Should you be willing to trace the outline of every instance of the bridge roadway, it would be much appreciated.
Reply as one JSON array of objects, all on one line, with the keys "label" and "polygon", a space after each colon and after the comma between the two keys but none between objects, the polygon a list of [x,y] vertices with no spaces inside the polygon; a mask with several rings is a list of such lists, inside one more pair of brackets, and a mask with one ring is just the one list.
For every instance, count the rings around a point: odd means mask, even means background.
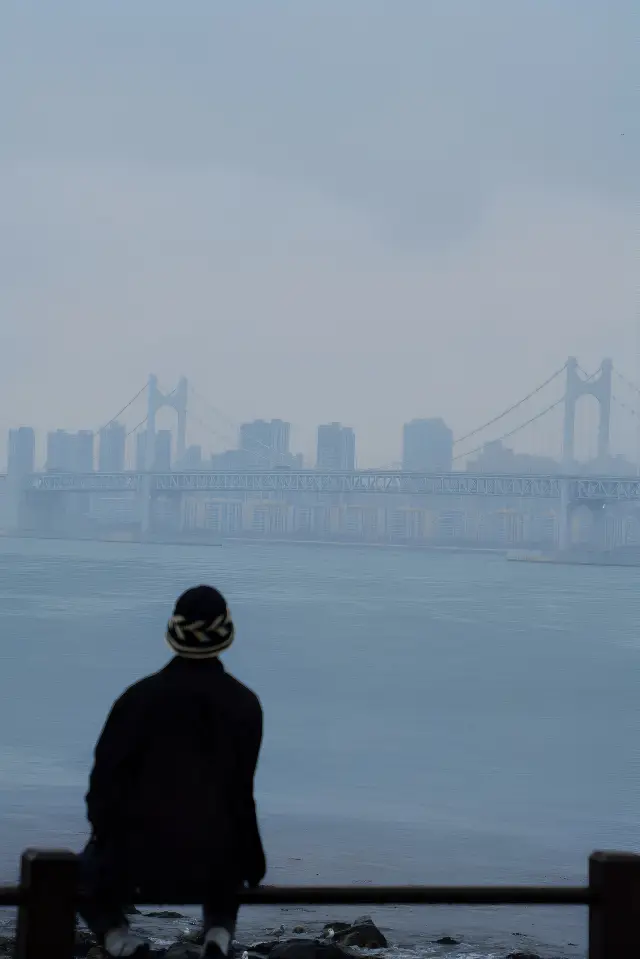
[{"label": "bridge roadway", "polygon": [[552,499],[566,502],[640,502],[640,478],[524,475],[507,475],[459,472],[439,474],[385,470],[361,470],[349,472],[281,469],[277,470],[218,471],[214,470],[146,473],[140,472],[110,473],[39,473],[28,476],[23,483],[23,490],[32,493],[60,493],[133,492],[150,495],[178,493],[221,492],[240,492],[369,493]]}]

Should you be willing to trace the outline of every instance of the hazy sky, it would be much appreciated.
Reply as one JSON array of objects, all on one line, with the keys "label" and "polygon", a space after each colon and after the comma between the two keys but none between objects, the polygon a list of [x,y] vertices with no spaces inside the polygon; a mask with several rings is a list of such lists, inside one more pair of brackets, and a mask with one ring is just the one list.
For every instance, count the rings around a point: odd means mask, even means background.
[{"label": "hazy sky", "polygon": [[[316,422],[338,419],[357,428],[361,463],[398,459],[402,421],[415,416],[443,416],[460,435],[526,392],[574,353],[589,370],[608,354],[628,377],[638,376],[638,200],[640,80],[636,45],[640,23],[635,0],[214,0],[77,0],[2,0],[0,18],[0,426],[96,428],[134,394],[152,370],[170,386],[183,374],[232,420],[277,416],[293,421],[297,446],[312,450]],[[198,414],[224,433],[225,425],[199,406]],[[211,440],[194,423],[192,439]]]}]

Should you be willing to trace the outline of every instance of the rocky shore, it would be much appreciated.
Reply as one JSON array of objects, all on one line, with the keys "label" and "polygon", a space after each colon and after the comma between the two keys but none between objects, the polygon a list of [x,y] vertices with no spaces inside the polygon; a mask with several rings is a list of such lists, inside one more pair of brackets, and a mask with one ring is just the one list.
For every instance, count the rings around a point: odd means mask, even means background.
[{"label": "rocky shore", "polygon": [[[565,959],[564,956],[537,953],[526,948],[480,953],[477,944],[467,943],[460,937],[446,935],[434,939],[425,935],[424,941],[408,950],[403,950],[391,942],[368,915],[351,922],[329,922],[319,928],[298,924],[288,930],[283,926],[268,931],[263,939],[249,943],[234,942],[233,959],[350,959],[370,952],[384,958],[385,953],[397,956],[408,955],[433,959],[480,959],[484,955],[489,959]],[[166,924],[160,936],[152,936],[153,951],[150,956],[160,959],[199,959],[200,951],[201,931],[191,918],[173,910],[136,912],[133,921],[136,926],[145,927],[151,921],[156,932]],[[104,959],[105,954],[88,932],[77,930],[75,959]],[[0,956],[13,957],[15,943],[13,936],[0,934]]]}]

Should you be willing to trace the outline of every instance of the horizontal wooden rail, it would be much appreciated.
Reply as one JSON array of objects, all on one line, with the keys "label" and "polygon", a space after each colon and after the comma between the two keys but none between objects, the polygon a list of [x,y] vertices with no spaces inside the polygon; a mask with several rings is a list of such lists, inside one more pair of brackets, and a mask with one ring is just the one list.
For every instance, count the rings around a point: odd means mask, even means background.
[{"label": "horizontal wooden rail", "polygon": [[[585,906],[593,902],[589,887],[539,886],[401,886],[379,886],[351,885],[347,886],[262,886],[254,890],[242,890],[241,900],[244,905],[350,905],[358,906],[391,904],[398,905],[533,905],[556,906],[562,905]],[[137,905],[152,905],[149,901]],[[167,899],[168,903],[179,899]],[[198,903],[182,903],[186,905],[193,905]]]},{"label": "horizontal wooden rail", "polygon": [[[266,886],[241,892],[241,902],[246,905],[388,905],[543,906],[589,906],[589,959],[623,959],[640,957],[640,855],[610,852],[596,852],[589,859],[589,886],[377,886],[361,885],[339,886]],[[78,858],[70,852],[28,850],[23,854],[20,885],[0,888],[0,907],[19,907],[16,959],[72,959],[74,943],[78,879]],[[152,905],[168,903],[198,904],[184,899],[178,888],[165,888],[160,896],[150,890],[135,905]]]},{"label": "horizontal wooden rail", "polygon": [[[588,886],[395,886],[264,886],[252,890],[244,889],[240,896],[241,904],[254,906],[275,905],[352,905],[356,906],[392,904],[397,905],[495,905],[588,906],[595,900]],[[19,886],[0,887],[0,908],[15,907],[28,903],[28,899]],[[178,891],[168,896],[166,892],[163,896],[136,901],[136,905],[148,906],[162,904],[200,905],[199,901],[185,899]]]}]

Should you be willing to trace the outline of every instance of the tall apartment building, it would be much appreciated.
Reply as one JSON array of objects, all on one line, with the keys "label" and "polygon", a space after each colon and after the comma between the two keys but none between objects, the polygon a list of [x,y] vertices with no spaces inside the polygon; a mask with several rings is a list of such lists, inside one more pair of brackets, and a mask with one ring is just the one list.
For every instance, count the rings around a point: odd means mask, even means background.
[{"label": "tall apartment building", "polygon": [[35,472],[35,434],[33,429],[28,426],[9,430],[7,457],[7,472],[10,477],[20,478]]},{"label": "tall apartment building", "polygon": [[346,470],[350,471],[355,469],[355,434],[352,428],[344,427],[339,423],[335,422],[330,424],[320,425],[317,432],[317,452],[316,465],[318,469],[333,471]]},{"label": "tall apartment building", "polygon": [[148,435],[147,431],[142,431],[136,434],[135,469],[141,472],[149,469],[160,472],[169,472],[172,467],[172,450],[173,440],[171,430],[160,430],[155,433],[151,463],[147,463],[147,451]]},{"label": "tall apartment building", "polygon": [[46,468],[48,471],[65,472],[92,472],[94,468],[94,435],[92,431],[81,431],[73,433],[60,429],[47,434]]},{"label": "tall apartment building", "polygon": [[403,447],[402,468],[406,471],[441,472],[448,472],[452,470],[453,454],[453,433],[441,418],[435,419],[415,419],[404,425],[403,436]]},{"label": "tall apartment building", "polygon": [[139,431],[135,437],[135,467],[136,471],[141,472],[145,471],[147,468],[146,456],[147,440],[147,431]]},{"label": "tall apartment building", "polygon": [[124,471],[125,465],[126,430],[123,424],[114,422],[100,430],[99,437],[98,468],[100,472],[118,473]]},{"label": "tall apartment building", "polygon": [[93,431],[83,430],[75,434],[74,443],[75,448],[74,453],[74,469],[76,472],[87,473],[94,471],[94,449],[95,437]]},{"label": "tall apartment building", "polygon": [[278,419],[269,421],[257,420],[240,425],[239,446],[241,451],[246,454],[247,466],[266,469],[282,465],[291,465],[290,442],[290,424]]}]

